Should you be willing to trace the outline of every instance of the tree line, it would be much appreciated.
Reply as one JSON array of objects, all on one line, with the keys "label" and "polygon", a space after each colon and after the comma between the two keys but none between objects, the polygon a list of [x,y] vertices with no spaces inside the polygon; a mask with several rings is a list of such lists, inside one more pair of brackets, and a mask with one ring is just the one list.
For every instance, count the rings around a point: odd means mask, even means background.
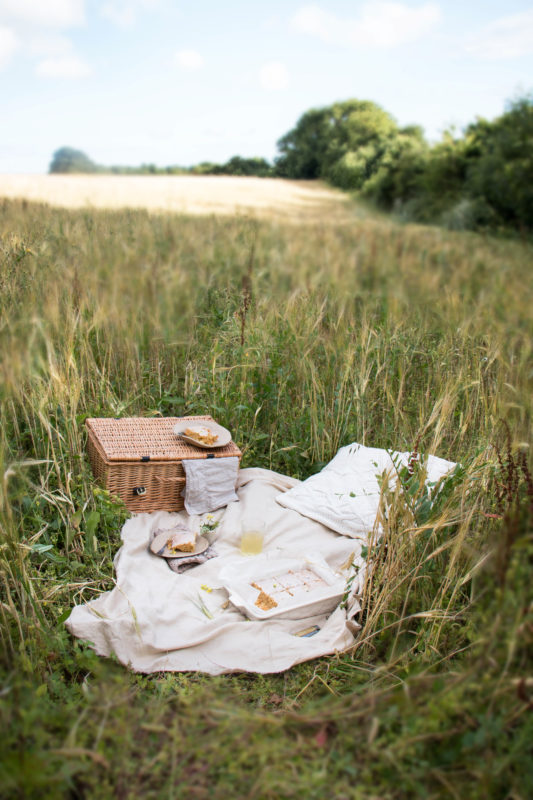
[{"label": "tree line", "polygon": [[69,147],[62,147],[54,153],[49,169],[50,174],[80,174],[161,175],[204,174],[272,177],[277,176],[274,167],[266,159],[259,157],[246,158],[239,156],[234,156],[222,165],[212,162],[205,162],[189,167],[175,165],[163,167],[159,167],[152,163],[144,163],[139,166],[105,166],[95,163],[82,151]]},{"label": "tree line", "polygon": [[95,164],[82,152],[65,147],[55,152],[49,172],[99,172],[115,174],[189,174],[250,175],[310,180],[319,179],[368,199],[380,208],[395,212],[406,220],[437,223],[456,229],[483,229],[514,228],[526,233],[533,228],[533,96],[526,96],[509,103],[502,115],[491,121],[479,119],[460,133],[446,131],[437,145],[429,145],[420,126],[399,127],[391,115],[373,102],[353,99],[305,112],[290,131],[277,142],[278,154],[272,164],[262,158],[244,158],[236,155],[224,164],[206,162],[190,167],[160,167],[150,164],[136,168],[122,167],[103,168]]}]

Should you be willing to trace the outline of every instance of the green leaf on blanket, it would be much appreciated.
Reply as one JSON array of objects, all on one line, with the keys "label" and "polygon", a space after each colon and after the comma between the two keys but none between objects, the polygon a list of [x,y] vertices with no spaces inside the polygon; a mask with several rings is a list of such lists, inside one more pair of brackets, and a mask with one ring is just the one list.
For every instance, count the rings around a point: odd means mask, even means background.
[{"label": "green leaf on blanket", "polygon": [[134,623],[135,630],[140,639],[141,637],[141,632],[139,624],[137,615],[134,607],[133,607],[130,602],[130,607]]},{"label": "green leaf on blanket", "polygon": [[205,604],[199,593],[197,594],[197,600],[191,598],[191,602],[209,619],[214,619],[213,614],[209,610]]},{"label": "green leaf on blanket", "polygon": [[102,619],[107,619],[107,616],[96,610],[94,607],[90,606],[89,607],[89,611],[95,615],[96,616]]},{"label": "green leaf on blanket", "polygon": [[347,580],[346,582],[342,600],[340,604],[340,608],[345,609],[347,608],[348,602],[352,589],[354,581],[359,571],[358,567],[355,563],[353,558],[355,554],[353,553],[351,554],[349,567],[354,567],[354,571]]}]

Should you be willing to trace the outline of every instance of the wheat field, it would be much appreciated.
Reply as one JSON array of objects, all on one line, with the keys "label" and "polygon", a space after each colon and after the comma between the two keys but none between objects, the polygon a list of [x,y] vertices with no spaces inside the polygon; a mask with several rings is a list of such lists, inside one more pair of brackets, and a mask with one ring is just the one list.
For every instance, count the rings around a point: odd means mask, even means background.
[{"label": "wheat field", "polygon": [[319,219],[324,213],[340,215],[348,201],[343,193],[319,183],[254,177],[181,175],[175,176],[73,175],[5,175],[0,177],[0,197],[24,199],[67,208],[91,207],[101,209],[142,208],[153,212],[162,211],[201,215],[217,214],[226,215],[251,215],[261,217],[281,217],[287,220],[300,221]]}]

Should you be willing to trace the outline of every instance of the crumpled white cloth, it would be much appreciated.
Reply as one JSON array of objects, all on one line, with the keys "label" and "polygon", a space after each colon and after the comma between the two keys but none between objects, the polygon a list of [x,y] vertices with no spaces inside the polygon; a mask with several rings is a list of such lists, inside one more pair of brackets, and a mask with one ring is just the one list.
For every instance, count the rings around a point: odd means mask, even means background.
[{"label": "crumpled white cloth", "polygon": [[[279,505],[276,496],[298,484],[297,480],[264,469],[252,468],[240,470],[237,493],[239,500],[212,515],[221,522],[214,533],[208,535],[220,555],[179,576],[169,569],[163,559],[148,552],[151,525],[164,523],[167,512],[140,514],[127,521],[122,530],[123,545],[115,557],[116,587],[87,603],[74,608],[65,625],[72,634],[92,643],[97,653],[104,656],[114,653],[121,662],[138,672],[177,671],[193,670],[216,674],[240,671],[263,673],[281,672],[300,662],[345,650],[354,642],[353,632],[359,627],[352,619],[360,608],[357,597],[363,581],[365,563],[361,556],[361,542],[337,534],[323,526]],[[352,585],[347,608],[339,607],[328,616],[291,620],[248,621],[236,608],[226,604],[228,596],[219,579],[221,569],[242,559],[246,565],[253,556],[242,556],[239,549],[242,526],[251,528],[264,521],[266,525],[264,553],[301,557],[307,552],[319,552],[332,568],[348,578],[354,571],[350,564],[355,563],[359,571]],[[299,638],[293,634],[313,624],[320,625],[320,631],[310,638]],[[187,512],[181,511],[182,519],[187,520]]]},{"label": "crumpled white cloth", "polygon": [[238,499],[235,490],[239,467],[239,459],[232,456],[228,457],[207,459],[184,459],[182,462],[186,477],[184,500],[185,508],[190,515],[197,515],[214,511],[221,508]]}]

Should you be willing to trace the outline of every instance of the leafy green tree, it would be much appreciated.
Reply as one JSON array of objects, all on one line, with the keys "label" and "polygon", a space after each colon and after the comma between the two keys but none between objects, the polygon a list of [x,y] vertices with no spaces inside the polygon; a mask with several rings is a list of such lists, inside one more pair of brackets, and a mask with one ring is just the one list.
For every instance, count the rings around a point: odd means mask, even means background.
[{"label": "leafy green tree", "polygon": [[54,152],[49,169],[49,173],[93,173],[99,171],[98,166],[88,158],[88,156],[83,152],[70,147],[63,147]]},{"label": "leafy green tree", "polygon": [[311,109],[302,115],[294,128],[282,137],[276,144],[281,154],[275,161],[275,171],[278,176],[296,179],[315,179],[323,176],[322,172],[331,132],[331,125],[328,115],[328,108],[323,109]]},{"label": "leafy green tree", "polygon": [[483,199],[503,224],[509,224],[525,229],[533,229],[533,96],[527,96],[511,103],[504,114],[492,122],[479,120],[467,129],[466,137],[471,143],[471,148],[475,155],[468,167],[466,182],[466,189],[469,196]]},{"label": "leafy green tree", "polygon": [[442,140],[431,149],[429,156],[425,163],[425,168],[419,183],[419,191],[422,201],[419,206],[418,218],[426,220],[436,219],[439,214],[451,208],[463,199],[465,191],[465,185],[468,169],[469,158],[475,157],[475,152],[470,150],[470,143],[463,137],[454,135],[453,131],[445,131]]},{"label": "leafy green tree", "polygon": [[272,166],[263,158],[257,157],[245,158],[238,156],[233,156],[223,167],[224,173],[230,175],[253,176],[266,177],[272,174]]},{"label": "leafy green tree", "polygon": [[216,175],[223,174],[223,165],[212,162],[202,162],[190,168],[193,174],[206,175]]},{"label": "leafy green tree", "polygon": [[335,184],[347,189],[359,189],[378,167],[381,159],[390,143],[398,133],[398,128],[393,118],[376,104],[369,101],[349,100],[331,105],[329,119],[331,132],[322,170],[323,176],[329,179]]},{"label": "leafy green tree", "polygon": [[344,189],[359,189],[376,170],[389,144],[398,133],[397,125],[390,115],[373,102],[352,99],[323,108],[311,110],[302,115],[294,128],[277,142],[281,155],[276,161],[276,174],[292,178],[323,178]]},{"label": "leafy green tree", "polygon": [[377,169],[364,185],[364,194],[383,208],[401,210],[407,207],[412,208],[422,190],[422,182],[427,170],[427,162],[429,154],[429,148],[421,128],[417,126],[410,126],[399,131],[398,135],[391,140],[381,158]]},{"label": "leafy green tree", "polygon": [[234,156],[225,163],[220,164],[209,162],[203,162],[191,168],[192,174],[251,176],[267,177],[273,175],[273,170],[268,161],[263,158],[257,157],[246,158],[239,156]]}]

